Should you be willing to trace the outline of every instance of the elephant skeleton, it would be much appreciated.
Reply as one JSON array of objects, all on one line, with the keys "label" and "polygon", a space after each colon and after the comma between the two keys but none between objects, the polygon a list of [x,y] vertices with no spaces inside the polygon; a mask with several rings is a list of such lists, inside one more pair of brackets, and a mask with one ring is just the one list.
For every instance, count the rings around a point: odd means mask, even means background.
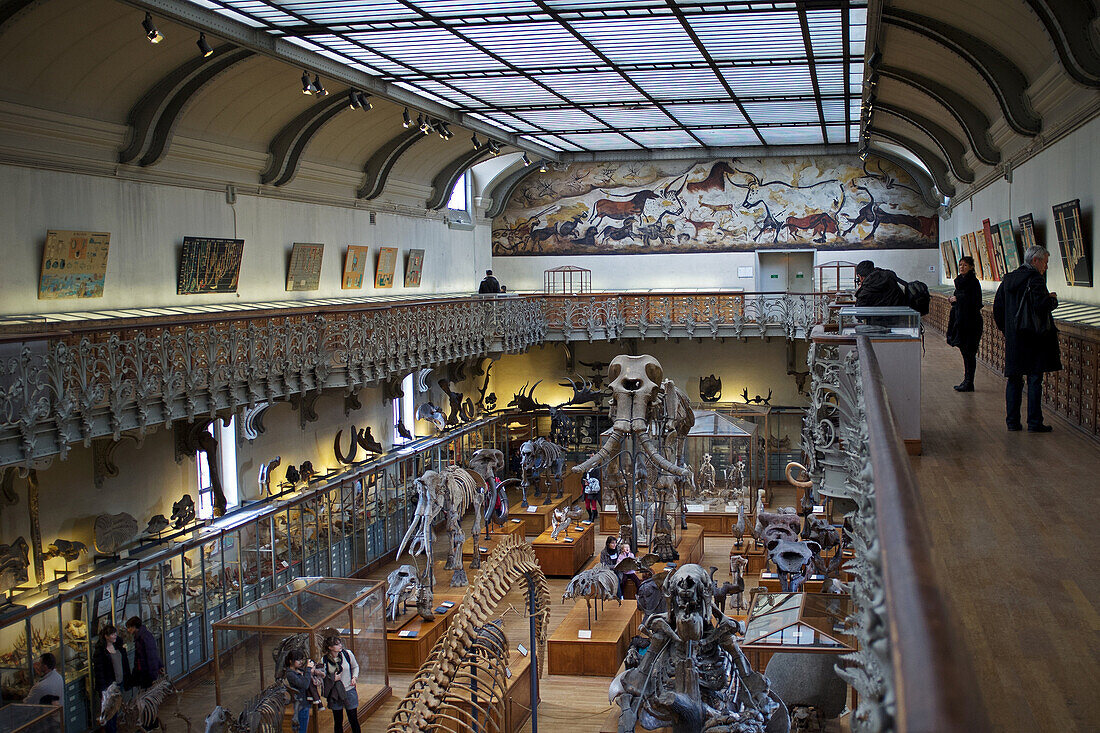
[{"label": "elephant skeleton", "polygon": [[[645,462],[636,461],[631,468],[636,479],[640,474],[639,465],[652,480],[653,499],[658,504],[654,530],[667,546],[661,548],[662,559],[672,559],[671,526],[666,507],[673,500],[678,503],[681,529],[686,529],[685,495],[694,482],[692,471],[684,465],[683,455],[686,438],[695,420],[687,395],[669,379],[665,379],[663,368],[654,357],[647,355],[636,356],[620,355],[613,359],[608,368],[609,386],[612,392],[610,411],[612,425],[604,443],[594,455],[571,470],[582,474],[598,465],[613,466],[627,439],[632,438],[641,451],[639,455]],[[612,467],[610,484],[620,519],[620,539],[630,538],[632,527],[622,525],[624,518],[630,526],[634,521],[626,489]]]},{"label": "elephant skeleton", "polygon": [[[471,506],[477,507],[484,498],[480,481],[471,471],[452,465],[442,471],[428,470],[414,480],[418,500],[412,521],[398,548],[398,560],[407,545],[411,556],[424,555],[425,568],[420,578],[417,605],[418,614],[427,621],[433,618],[432,608],[434,597],[433,547],[435,538],[433,526],[442,513],[445,520],[450,539],[450,550],[445,568],[453,571],[451,586],[464,586],[468,583],[461,552],[465,536],[460,521]],[[481,512],[476,508],[473,533],[476,537],[481,529]],[[481,559],[475,552],[472,567],[478,567]]]}]

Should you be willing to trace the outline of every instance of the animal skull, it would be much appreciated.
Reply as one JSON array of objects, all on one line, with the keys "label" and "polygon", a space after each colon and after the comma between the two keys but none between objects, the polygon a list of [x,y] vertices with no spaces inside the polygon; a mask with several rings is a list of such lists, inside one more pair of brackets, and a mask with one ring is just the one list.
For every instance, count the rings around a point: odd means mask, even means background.
[{"label": "animal skull", "polygon": [[418,571],[413,565],[405,564],[390,573],[387,579],[388,584],[387,597],[387,615],[391,620],[396,620],[399,608],[403,602],[416,595],[419,589]]},{"label": "animal skull", "polygon": [[665,591],[669,599],[669,621],[681,641],[697,641],[703,638],[704,632],[712,613],[713,599],[713,587],[708,572],[698,564],[687,564],[679,568],[666,579]]},{"label": "animal skull", "polygon": [[632,356],[628,355],[619,355],[613,359],[609,367],[609,386],[612,391],[611,415],[614,428],[627,432],[644,431],[651,406],[659,396],[658,391],[664,376],[663,369],[658,360],[649,355]]}]

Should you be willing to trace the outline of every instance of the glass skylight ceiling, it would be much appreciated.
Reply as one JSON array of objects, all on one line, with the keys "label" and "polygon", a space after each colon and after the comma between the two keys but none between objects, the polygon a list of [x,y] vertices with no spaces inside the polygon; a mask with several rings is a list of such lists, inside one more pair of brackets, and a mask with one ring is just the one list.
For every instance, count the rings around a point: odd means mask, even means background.
[{"label": "glass skylight ceiling", "polygon": [[628,150],[720,146],[852,143],[858,138],[867,0],[829,0],[801,2],[700,2],[645,0],[190,0],[199,5],[258,27],[507,131],[559,151]]}]

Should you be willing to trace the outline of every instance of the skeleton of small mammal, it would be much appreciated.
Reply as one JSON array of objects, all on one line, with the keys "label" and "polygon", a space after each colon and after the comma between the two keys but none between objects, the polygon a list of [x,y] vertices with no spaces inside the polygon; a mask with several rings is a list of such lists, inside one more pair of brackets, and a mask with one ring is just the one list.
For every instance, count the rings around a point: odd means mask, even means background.
[{"label": "skeleton of small mammal", "polygon": [[572,506],[567,508],[558,508],[553,511],[552,516],[552,526],[551,539],[557,539],[561,532],[564,532],[572,522],[579,519],[584,513],[583,508],[576,506]]},{"label": "skeleton of small mammal", "polygon": [[205,720],[205,733],[281,733],[285,706],[289,700],[289,694],[283,682],[279,681],[265,689],[260,694],[246,702],[242,711],[235,720],[228,709],[217,705]]},{"label": "skeleton of small mammal", "polygon": [[117,730],[121,733],[134,733],[140,729],[150,729],[157,722],[163,702],[171,695],[177,695],[175,716],[185,721],[190,730],[190,721],[179,712],[179,690],[174,687],[167,675],[162,675],[148,688],[142,691],[128,702],[124,702],[121,688],[117,683],[113,683],[101,693],[100,713],[96,720],[99,725],[103,725],[117,715]]}]

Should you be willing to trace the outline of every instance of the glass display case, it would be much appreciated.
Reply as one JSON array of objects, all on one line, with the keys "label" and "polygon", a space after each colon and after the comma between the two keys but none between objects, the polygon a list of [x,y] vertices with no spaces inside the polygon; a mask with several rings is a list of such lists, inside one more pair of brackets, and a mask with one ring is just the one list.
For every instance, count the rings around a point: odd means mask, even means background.
[{"label": "glass display case", "polygon": [[906,338],[920,338],[920,313],[908,307],[866,307],[848,306],[839,309],[839,334],[844,335],[867,335],[873,337]]},{"label": "glass display case", "polygon": [[61,730],[62,708],[55,705],[31,705],[19,703],[0,707],[0,729],[6,733],[54,733]]},{"label": "glass display case", "polygon": [[[300,649],[311,659],[319,661],[324,653],[323,640],[331,635],[339,636],[344,646],[358,660],[359,674],[356,683],[361,712],[373,709],[390,694],[384,620],[385,583],[365,585],[361,581],[303,576],[214,624],[214,653],[215,703],[235,710],[241,710],[246,701],[274,685],[281,686],[284,676],[283,660],[290,649]],[[317,733],[320,716],[312,715],[309,730]]]},{"label": "glass display case", "polygon": [[845,595],[809,593],[761,593],[756,596],[747,620],[742,649],[765,649],[795,651],[824,651],[835,653],[854,651],[856,642],[846,630],[846,620],[851,610],[851,599]]},{"label": "glass display case", "polygon": [[[91,728],[93,709],[90,655],[100,627],[109,623],[123,630],[129,617],[139,616],[157,641],[169,675],[174,681],[202,670],[213,657],[213,625],[303,575],[350,576],[379,561],[397,547],[417,502],[412,481],[429,467],[443,467],[448,457],[463,463],[477,446],[505,446],[505,415],[457,429],[445,437],[425,440],[373,463],[321,481],[308,488],[247,506],[167,542],[147,542],[128,558],[101,564],[82,577],[71,575],[51,594],[43,592],[0,610],[0,704],[21,702],[31,685],[33,657],[47,650],[56,654],[65,686],[64,729],[78,731]],[[209,689],[209,707],[214,707],[214,689]],[[378,598],[378,619],[382,619],[382,598]]]},{"label": "glass display case", "polygon": [[689,512],[712,511],[737,511],[736,507],[742,501],[746,502],[746,512],[755,510],[756,488],[763,484],[763,462],[759,436],[760,428],[755,423],[709,410],[695,410],[695,423],[687,437],[685,449],[687,463],[695,474],[695,491],[685,497]]}]

